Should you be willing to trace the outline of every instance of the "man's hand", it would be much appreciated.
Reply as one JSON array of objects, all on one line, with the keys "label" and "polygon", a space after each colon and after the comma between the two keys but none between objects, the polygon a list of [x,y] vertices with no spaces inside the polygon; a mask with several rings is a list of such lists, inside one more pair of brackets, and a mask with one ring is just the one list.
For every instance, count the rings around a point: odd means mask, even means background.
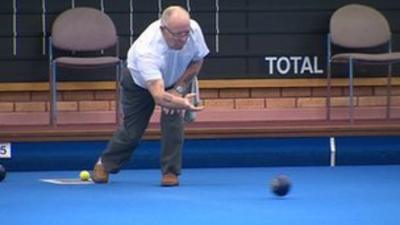
[{"label": "man's hand", "polygon": [[[186,107],[184,109],[187,110],[192,111],[196,111],[194,112],[200,111],[204,109],[204,106],[202,105],[194,105],[193,102],[193,98],[197,97],[196,96],[196,94],[192,93],[190,93],[183,97],[184,99],[184,103]],[[162,107],[162,110],[165,114],[172,115],[176,113],[180,113],[179,114],[183,113],[183,109],[179,109],[174,108]],[[171,90],[167,92],[171,94],[171,95],[178,96],[179,98],[180,94],[175,91]]]},{"label": "man's hand", "polygon": [[[161,107],[162,111],[166,114],[168,115],[172,115],[176,113],[180,114],[184,111],[182,109],[178,109],[165,107]],[[169,89],[171,90],[166,91],[170,94],[174,96],[181,97],[183,96],[174,89]]]},{"label": "man's hand", "polygon": [[201,111],[204,109],[204,106],[200,104],[199,105],[195,105],[194,106],[193,101],[194,103],[193,98],[196,98],[196,94],[194,93],[190,93],[184,96],[185,102],[187,102],[188,106],[189,107],[185,110],[196,111],[194,112]]}]

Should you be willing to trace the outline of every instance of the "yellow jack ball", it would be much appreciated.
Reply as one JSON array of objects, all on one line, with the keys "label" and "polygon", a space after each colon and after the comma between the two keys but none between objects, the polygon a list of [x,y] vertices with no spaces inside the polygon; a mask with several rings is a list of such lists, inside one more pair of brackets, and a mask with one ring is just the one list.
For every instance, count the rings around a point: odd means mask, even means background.
[{"label": "yellow jack ball", "polygon": [[80,177],[81,181],[88,181],[90,178],[90,173],[86,170],[84,170],[80,172]]}]

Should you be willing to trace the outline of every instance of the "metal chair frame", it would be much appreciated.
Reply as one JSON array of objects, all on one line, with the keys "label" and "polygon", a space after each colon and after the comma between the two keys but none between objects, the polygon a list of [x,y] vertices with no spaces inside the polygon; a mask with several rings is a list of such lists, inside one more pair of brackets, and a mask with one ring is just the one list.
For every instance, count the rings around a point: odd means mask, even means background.
[{"label": "metal chair frame", "polygon": [[[50,108],[49,117],[49,122],[51,126],[57,126],[58,117],[57,102],[57,68],[58,66],[56,60],[53,56],[54,51],[53,46],[52,36],[50,36],[48,41],[49,57],[49,81],[50,85],[49,90]],[[115,81],[116,85],[116,122],[119,123],[120,118],[120,102],[119,104],[120,96],[120,87],[119,83],[121,79],[122,68],[123,66],[123,61],[120,59],[119,62],[114,65],[115,67],[116,77]],[[115,45],[115,57],[119,59],[120,57],[119,48],[119,41],[117,35],[117,39]],[[97,69],[105,67],[109,67],[111,65],[101,65],[88,69]],[[75,69],[79,69],[72,66],[70,68]],[[101,50],[102,54],[104,49]]]},{"label": "metal chair frame", "polygon": [[[334,62],[332,59],[332,48],[335,44],[331,40],[331,33],[328,33],[327,38],[327,90],[326,113],[326,117],[329,122],[332,118],[331,111],[331,100],[332,92],[331,94],[332,64],[335,63],[344,63],[342,62]],[[362,64],[375,64],[372,62],[361,62],[363,61],[358,62],[357,60],[350,56],[347,62],[348,66],[348,71],[349,81],[348,85],[349,91],[349,120],[352,125],[354,122],[354,67],[357,63]],[[392,62],[384,63],[386,62],[375,62],[379,64],[387,65],[388,69],[386,88],[387,90],[386,114],[386,118],[388,121],[391,117],[391,111],[392,75]],[[392,53],[392,40],[391,35],[389,39],[385,44],[387,53]]]}]

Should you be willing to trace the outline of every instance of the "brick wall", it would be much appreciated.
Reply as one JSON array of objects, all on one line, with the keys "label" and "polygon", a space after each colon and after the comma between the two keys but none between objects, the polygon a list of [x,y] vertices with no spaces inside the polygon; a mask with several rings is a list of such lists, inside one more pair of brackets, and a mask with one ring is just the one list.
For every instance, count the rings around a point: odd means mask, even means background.
[{"label": "brick wall", "polygon": [[[115,104],[115,91],[101,91],[60,91],[57,96],[58,102],[58,111],[110,111],[114,110]],[[0,108],[1,112],[42,112],[49,111],[49,102],[48,104],[49,94],[45,91],[39,91],[17,92],[12,91],[8,92],[0,92]]]},{"label": "brick wall", "polygon": [[[207,108],[247,109],[260,109],[283,108],[292,108],[325,107],[326,103],[326,88],[294,88],[249,88],[212,90],[208,89],[202,90],[202,97]],[[380,87],[356,87],[354,92],[355,96],[355,106],[382,106],[386,105],[386,88]],[[348,106],[349,103],[348,92],[347,88],[342,87],[332,88],[332,106]],[[392,87],[392,98],[391,102],[393,106],[400,106],[400,87]]]},{"label": "brick wall", "polygon": [[[326,101],[326,90],[322,87],[285,87],[281,88],[273,87],[267,87],[263,88],[207,88],[201,89],[201,97],[206,108],[211,109],[224,109],[229,110],[252,109],[280,109],[320,107],[325,107]],[[115,92],[112,90],[93,90],[83,91],[80,90],[76,91],[59,91],[57,96],[58,100],[58,109],[61,111],[78,112],[99,111],[113,111],[115,108]],[[2,91],[0,94],[0,112],[44,112],[49,111],[48,96],[48,91]],[[387,101],[386,94],[386,88],[381,86],[368,86],[366,87],[355,87],[355,93],[354,104],[359,107],[380,106],[385,106]],[[348,95],[348,89],[345,87],[334,87],[332,90],[332,106],[348,106],[349,102]],[[392,106],[400,106],[400,87],[396,86],[392,88]]]}]

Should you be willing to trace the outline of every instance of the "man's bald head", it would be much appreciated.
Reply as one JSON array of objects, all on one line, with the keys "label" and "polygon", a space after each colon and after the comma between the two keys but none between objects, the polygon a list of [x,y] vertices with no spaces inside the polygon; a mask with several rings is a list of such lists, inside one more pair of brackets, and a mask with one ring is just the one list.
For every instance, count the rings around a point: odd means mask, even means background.
[{"label": "man's bald head", "polygon": [[179,6],[170,6],[164,10],[161,16],[161,22],[162,26],[166,26],[171,27],[178,26],[182,24],[188,24],[190,21],[190,16],[188,12],[183,8]]},{"label": "man's bald head", "polygon": [[164,10],[160,20],[161,20],[161,30],[163,31],[163,35],[169,47],[176,50],[182,49],[189,37],[191,31],[190,22],[190,16],[188,12],[183,8],[179,6],[170,6]]}]

